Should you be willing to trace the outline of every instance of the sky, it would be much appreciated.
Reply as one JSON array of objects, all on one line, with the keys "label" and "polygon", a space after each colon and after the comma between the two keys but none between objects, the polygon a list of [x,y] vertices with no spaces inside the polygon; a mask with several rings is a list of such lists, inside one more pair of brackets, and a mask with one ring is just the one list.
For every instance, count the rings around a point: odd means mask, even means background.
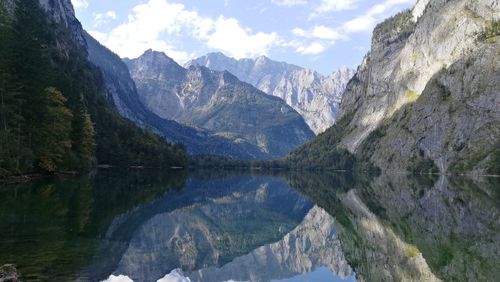
[{"label": "sky", "polygon": [[376,24],[397,13],[414,5],[415,0],[118,0],[72,0],[77,17],[88,32],[104,45],[122,57],[135,58],[141,55],[147,49],[162,51],[182,65],[189,60],[202,56],[210,52],[221,52],[236,59],[245,58],[252,58],[264,55],[274,60],[286,62],[315,70],[326,75],[344,65],[355,69],[361,62],[364,56],[370,50],[371,32]]}]

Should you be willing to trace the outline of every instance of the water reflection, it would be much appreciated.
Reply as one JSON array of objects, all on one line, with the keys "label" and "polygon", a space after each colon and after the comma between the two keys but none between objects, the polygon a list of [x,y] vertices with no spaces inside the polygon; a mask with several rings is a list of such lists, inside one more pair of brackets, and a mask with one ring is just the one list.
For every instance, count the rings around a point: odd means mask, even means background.
[{"label": "water reflection", "polygon": [[16,264],[23,280],[62,281],[70,281],[75,279],[76,273],[90,262],[96,251],[100,239],[116,216],[152,200],[170,191],[182,188],[186,176],[182,174],[160,174],[153,172],[123,171],[119,172],[103,171],[98,174],[75,178],[47,179],[26,184],[8,185],[0,185],[0,265],[11,263]]},{"label": "water reflection", "polygon": [[[383,174],[374,178],[357,176],[356,180],[338,181],[339,175],[330,175],[326,174],[307,177],[303,175],[287,175],[293,186],[326,210],[337,219],[337,227],[344,252],[351,266],[355,269],[358,279],[369,281],[428,281],[437,280],[470,281],[496,281],[500,275],[500,195],[498,178],[484,178],[476,179],[439,177],[438,179]],[[331,183],[337,183],[338,187],[333,187]]]},{"label": "water reflection", "polygon": [[[353,274],[342,252],[335,228],[335,220],[321,208],[314,206],[299,225],[277,242],[262,246],[245,255],[236,258],[231,262],[219,268],[215,267],[204,268],[188,274],[191,281],[268,281],[293,277],[302,274],[315,272],[328,281],[332,281],[336,277],[345,280]],[[307,275],[299,278],[306,279]]]},{"label": "water reflection", "polygon": [[173,207],[180,199],[190,199],[172,210],[167,208],[143,219],[130,239],[128,247],[113,273],[126,275],[136,281],[155,281],[176,268],[181,268],[184,272],[211,266],[220,266],[267,243],[277,241],[298,224],[313,205],[298,193],[288,187],[284,181],[270,177],[233,176],[224,178],[208,179],[189,178],[182,192],[166,194],[164,201],[172,203],[163,205],[165,207]]},{"label": "water reflection", "polygon": [[280,173],[272,175],[244,175],[225,171],[196,173],[143,171],[104,170],[84,177],[61,179],[49,179],[27,184],[0,186],[0,265],[14,262],[25,280],[72,281],[228,281],[420,281],[446,280],[469,281],[495,281],[500,275],[500,185],[498,177],[477,179],[438,177],[411,177],[404,175],[354,176],[343,173]]}]

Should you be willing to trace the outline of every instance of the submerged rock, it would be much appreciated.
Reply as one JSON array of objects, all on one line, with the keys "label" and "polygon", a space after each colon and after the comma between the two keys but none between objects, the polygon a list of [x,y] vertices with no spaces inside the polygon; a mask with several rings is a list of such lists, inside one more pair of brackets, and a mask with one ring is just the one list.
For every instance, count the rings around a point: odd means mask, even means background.
[{"label": "submerged rock", "polygon": [[16,282],[21,281],[20,278],[21,276],[14,265],[10,264],[6,264],[0,267],[0,282]]}]

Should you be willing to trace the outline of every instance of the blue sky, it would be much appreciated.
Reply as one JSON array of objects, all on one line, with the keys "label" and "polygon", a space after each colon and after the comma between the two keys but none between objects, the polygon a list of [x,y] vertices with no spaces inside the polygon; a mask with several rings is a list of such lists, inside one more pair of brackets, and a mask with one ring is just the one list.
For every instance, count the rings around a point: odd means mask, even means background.
[{"label": "blue sky", "polygon": [[209,52],[220,51],[234,58],[254,57],[265,55],[274,60],[283,61],[316,70],[326,75],[343,65],[356,68],[370,47],[371,32],[376,23],[404,9],[412,7],[416,0],[171,0],[72,0],[78,17],[84,28],[103,44],[122,57],[136,58],[149,48],[164,52],[181,64],[190,59],[201,56]]}]

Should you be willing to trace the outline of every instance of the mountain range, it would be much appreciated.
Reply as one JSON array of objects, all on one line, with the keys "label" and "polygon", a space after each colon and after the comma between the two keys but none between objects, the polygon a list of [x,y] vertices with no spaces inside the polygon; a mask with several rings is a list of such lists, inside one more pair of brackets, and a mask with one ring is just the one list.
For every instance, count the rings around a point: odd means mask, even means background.
[{"label": "mountain range", "polygon": [[137,86],[137,91],[140,101],[152,112],[163,118],[175,121],[185,125],[208,131],[231,140],[238,144],[251,144],[257,148],[269,158],[277,158],[282,157],[315,136],[298,113],[279,98],[267,95],[249,84],[240,81],[233,75],[227,71],[219,72],[200,66],[192,66],[186,69],[182,67],[163,53],[147,50],[140,58],[125,61],[129,68],[131,76]]},{"label": "mountain range", "polygon": [[313,71],[263,58],[234,60],[216,52],[194,60],[182,67],[162,53],[149,50],[135,60],[122,60],[83,31],[69,0],[30,0],[18,2],[7,0],[0,7],[1,30],[0,67],[3,75],[1,116],[3,125],[0,132],[2,169],[0,176],[41,170],[82,169],[96,164],[145,165],[183,165],[186,161],[182,148],[165,142],[180,144],[192,155],[219,155],[246,160],[280,158],[295,150],[284,160],[296,167],[350,168],[354,161],[369,163],[384,170],[423,172],[472,172],[478,174],[500,174],[500,107],[499,36],[500,2],[486,0],[418,1],[413,9],[402,12],[377,25],[373,32],[371,49],[355,73],[345,68],[325,77]]},{"label": "mountain range", "polygon": [[246,58],[238,60],[228,57],[221,53],[210,53],[199,58],[189,61],[185,66],[204,66],[217,71],[229,71],[241,80],[251,84],[267,94],[280,98],[302,115],[309,126],[316,134],[321,133],[334,124],[336,116],[343,93],[347,84],[354,74],[354,70],[344,67],[340,68],[328,76],[324,76],[313,70],[282,62],[274,61],[264,56],[253,59]]},{"label": "mountain range", "polygon": [[174,143],[182,144],[190,155],[208,154],[213,155],[222,155],[234,158],[243,159],[264,158],[265,156],[259,149],[252,145],[243,143],[237,144],[226,138],[212,134],[206,131],[183,125],[174,121],[160,117],[146,107],[141,101],[134,81],[131,77],[127,66],[120,57],[112,52],[101,44],[87,33],[85,33],[85,39],[88,46],[88,52],[90,61],[98,67],[103,75],[107,90],[107,99],[116,109],[122,116],[132,121],[139,126],[148,128],[170,141]]}]

